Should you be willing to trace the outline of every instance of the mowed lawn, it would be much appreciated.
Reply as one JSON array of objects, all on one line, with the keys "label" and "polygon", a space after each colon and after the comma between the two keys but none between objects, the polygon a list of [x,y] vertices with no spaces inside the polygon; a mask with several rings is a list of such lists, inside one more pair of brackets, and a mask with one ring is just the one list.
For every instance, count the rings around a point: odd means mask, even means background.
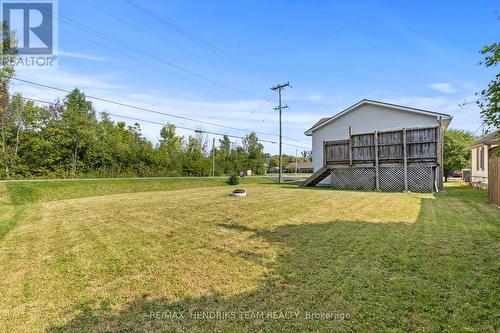
[{"label": "mowed lawn", "polygon": [[494,332],[500,330],[500,210],[488,204],[485,192],[454,184],[443,194],[368,193],[299,188],[293,185],[276,185],[262,179],[253,179],[243,185],[250,194],[245,198],[230,198],[227,194],[233,188],[224,184],[223,180],[96,181],[0,184],[0,332],[79,332],[218,331],[222,332],[287,331]]}]

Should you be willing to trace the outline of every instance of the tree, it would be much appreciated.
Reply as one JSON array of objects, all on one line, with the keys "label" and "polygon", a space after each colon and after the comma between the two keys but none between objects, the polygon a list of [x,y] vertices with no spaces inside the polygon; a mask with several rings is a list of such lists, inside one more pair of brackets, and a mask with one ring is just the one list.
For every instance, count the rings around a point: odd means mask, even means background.
[{"label": "tree", "polygon": [[211,165],[210,164],[210,159],[206,157],[201,149],[199,141],[193,136],[189,136],[185,146],[184,154],[185,154],[184,162],[183,167],[184,171],[190,176],[208,176],[210,172]]},{"label": "tree", "polygon": [[72,174],[74,177],[77,169],[78,156],[79,150],[82,149],[88,148],[89,144],[96,138],[96,122],[95,111],[91,101],[87,101],[85,95],[79,90],[76,87],[72,92],[68,94],[64,100],[64,111],[62,117],[64,127],[67,137],[67,141],[72,151],[71,166]]},{"label": "tree", "polygon": [[216,155],[216,174],[222,174],[229,175],[237,171],[235,165],[234,160],[231,159],[232,149],[232,144],[228,136],[224,135],[222,139],[219,139],[219,148]]},{"label": "tree", "polygon": [[0,35],[2,35],[2,41],[1,52],[2,60],[0,63],[0,141],[0,146],[2,153],[1,159],[3,163],[6,177],[10,177],[10,166],[9,168],[11,151],[9,149],[7,141],[8,139],[8,131],[12,121],[12,116],[9,109],[9,84],[15,73],[15,69],[12,64],[16,58],[16,40],[14,32],[7,36],[4,36],[4,32],[8,30],[5,23],[0,26]]},{"label": "tree", "polygon": [[465,148],[473,143],[476,139],[469,131],[451,129],[445,133],[444,142],[444,163],[445,181],[448,181],[448,174],[450,171],[459,170],[470,166],[471,160],[471,155],[469,151],[465,150]]},{"label": "tree", "polygon": [[182,175],[182,151],[183,137],[177,136],[175,131],[176,129],[175,125],[171,124],[167,124],[161,129],[160,136],[161,136],[159,150],[160,156],[160,160],[162,164],[171,175]]},{"label": "tree", "polygon": [[247,160],[246,167],[253,171],[256,174],[265,174],[266,159],[263,151],[264,147],[259,141],[257,136],[254,132],[250,132],[242,141],[244,150],[247,155]]},{"label": "tree", "polygon": [[[497,129],[500,129],[500,73],[497,73],[494,80],[489,83],[487,88],[480,92],[481,98],[476,102],[481,109],[481,114],[486,123],[487,124]],[[500,43],[493,43],[493,44],[484,46],[480,52],[486,56],[483,62],[479,63],[487,67],[495,67],[500,61]]]},{"label": "tree", "polygon": [[310,150],[305,150],[301,152],[301,156],[304,160],[308,161],[312,161],[312,151]]}]

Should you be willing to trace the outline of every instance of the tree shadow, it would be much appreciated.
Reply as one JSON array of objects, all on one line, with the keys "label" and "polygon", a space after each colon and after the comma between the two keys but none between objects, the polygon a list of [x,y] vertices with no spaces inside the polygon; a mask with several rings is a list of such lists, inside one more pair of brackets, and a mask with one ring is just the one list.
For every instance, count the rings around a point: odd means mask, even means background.
[{"label": "tree shadow", "polygon": [[[470,257],[467,268],[462,258],[454,253],[456,244],[462,243],[461,251],[473,250],[477,244],[462,244],[463,228],[459,226],[435,224],[440,217],[436,209],[440,201],[465,194],[451,191],[447,194],[422,199],[422,211],[415,223],[392,222],[388,223],[336,220],[320,224],[308,223],[280,226],[274,229],[261,229],[238,224],[225,223],[218,225],[225,229],[262,239],[269,244],[279,246],[283,249],[272,264],[268,264],[269,272],[258,282],[253,290],[230,296],[214,293],[200,298],[185,298],[178,302],[171,302],[163,298],[152,298],[146,294],[130,303],[121,312],[111,311],[108,304],[79,304],[78,316],[64,325],[49,328],[47,332],[125,332],[174,331],[279,331],[283,332],[298,331],[438,331],[460,329],[460,324],[459,294],[464,294],[463,286],[468,285],[473,291],[465,291],[468,304],[480,303],[487,306],[474,288],[472,274],[463,270],[472,267],[480,271],[483,258]],[[259,254],[234,250],[231,255],[263,264]],[[468,314],[468,327],[481,327],[474,315]],[[481,193],[476,193],[471,200],[481,200]]]}]

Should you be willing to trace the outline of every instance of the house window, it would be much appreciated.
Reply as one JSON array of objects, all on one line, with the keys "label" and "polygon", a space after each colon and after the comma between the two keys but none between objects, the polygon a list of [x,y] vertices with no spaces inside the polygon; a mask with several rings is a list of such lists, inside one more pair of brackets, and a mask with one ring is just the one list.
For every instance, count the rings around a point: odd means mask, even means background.
[{"label": "house window", "polygon": [[481,170],[485,171],[484,170],[484,148],[485,147],[481,148],[480,154],[481,154],[480,158]]},{"label": "house window", "polygon": [[475,150],[476,154],[476,170],[479,171],[480,169],[480,149],[478,148]]}]

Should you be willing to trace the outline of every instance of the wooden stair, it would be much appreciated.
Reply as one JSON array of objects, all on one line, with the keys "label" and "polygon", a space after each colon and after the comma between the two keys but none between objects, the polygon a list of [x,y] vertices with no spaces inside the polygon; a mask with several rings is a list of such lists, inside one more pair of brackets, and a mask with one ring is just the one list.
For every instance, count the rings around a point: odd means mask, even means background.
[{"label": "wooden stair", "polygon": [[324,166],[318,170],[301,184],[301,187],[305,187],[314,186],[316,185],[330,175],[333,169],[329,166]]}]

